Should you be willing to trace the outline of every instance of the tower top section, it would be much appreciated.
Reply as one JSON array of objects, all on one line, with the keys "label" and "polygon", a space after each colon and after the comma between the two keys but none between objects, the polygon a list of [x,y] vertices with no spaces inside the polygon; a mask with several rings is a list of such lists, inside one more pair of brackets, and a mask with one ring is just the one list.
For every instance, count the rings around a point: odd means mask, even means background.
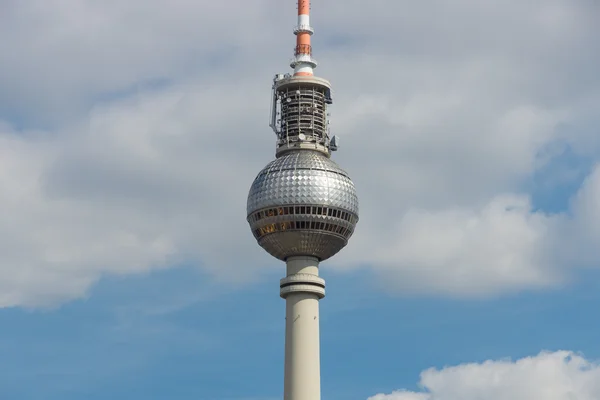
[{"label": "tower top section", "polygon": [[293,58],[290,65],[294,70],[293,74],[277,74],[273,81],[270,125],[277,136],[276,156],[279,157],[291,151],[302,150],[316,150],[329,157],[332,151],[337,150],[338,139],[334,136],[330,138],[328,105],[332,104],[331,85],[327,80],[313,76],[313,70],[318,65],[312,57],[311,37],[314,32],[310,24],[310,12],[311,4],[310,0],[298,0],[298,23],[294,30],[296,37],[296,44]]},{"label": "tower top section", "polygon": [[310,0],[298,0],[297,9],[298,7],[298,23],[293,33],[296,35],[296,45],[293,58],[290,66],[294,69],[294,76],[313,76],[313,70],[318,65],[312,57],[311,37],[314,32],[310,24]]}]

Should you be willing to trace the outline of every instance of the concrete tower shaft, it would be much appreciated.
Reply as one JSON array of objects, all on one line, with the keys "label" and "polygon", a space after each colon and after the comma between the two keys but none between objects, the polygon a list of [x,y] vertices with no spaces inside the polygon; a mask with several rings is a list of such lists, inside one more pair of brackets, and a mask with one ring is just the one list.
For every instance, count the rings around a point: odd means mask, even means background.
[{"label": "concrete tower shaft", "polygon": [[292,257],[287,260],[287,276],[280,281],[280,294],[286,301],[285,359],[284,374],[284,400],[320,400],[320,356],[319,323],[319,300],[325,296],[325,281],[318,277],[318,260],[314,257]]}]

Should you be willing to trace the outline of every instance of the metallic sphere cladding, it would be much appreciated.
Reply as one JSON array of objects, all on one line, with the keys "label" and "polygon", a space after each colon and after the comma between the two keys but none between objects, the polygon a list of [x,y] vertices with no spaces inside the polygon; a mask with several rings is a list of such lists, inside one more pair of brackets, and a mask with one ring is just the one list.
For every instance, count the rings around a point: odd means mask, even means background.
[{"label": "metallic sphere cladding", "polygon": [[285,153],[270,163],[258,174],[251,187],[247,202],[247,219],[254,235],[260,245],[273,256],[283,261],[292,256],[313,256],[322,261],[332,257],[346,245],[358,221],[358,200],[354,185],[347,173],[321,151],[300,150]]}]

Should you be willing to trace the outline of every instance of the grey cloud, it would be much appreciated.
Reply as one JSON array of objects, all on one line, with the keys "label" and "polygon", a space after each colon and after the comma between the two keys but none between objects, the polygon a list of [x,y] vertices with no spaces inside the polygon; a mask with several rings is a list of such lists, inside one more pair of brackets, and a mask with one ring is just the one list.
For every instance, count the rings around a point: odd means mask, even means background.
[{"label": "grey cloud", "polygon": [[[82,1],[75,8],[67,1],[7,2],[0,31],[2,62],[0,108],[12,124],[53,128],[34,134],[5,126],[0,134],[0,205],[7,212],[0,216],[2,244],[0,306],[54,304],[81,295],[104,273],[131,273],[172,266],[186,260],[209,270],[215,278],[241,282],[255,279],[276,264],[255,245],[244,219],[246,193],[254,176],[274,155],[274,140],[267,126],[270,79],[274,73],[288,70],[286,63],[292,52],[295,9],[293,3],[259,1],[249,10],[242,1],[202,3],[194,1],[98,2]],[[595,214],[594,174],[567,214],[549,215],[532,209],[526,187],[538,169],[553,161],[554,155],[543,150],[563,140],[580,153],[597,160],[595,129],[564,129],[560,127],[596,126],[600,85],[595,76],[600,60],[593,48],[597,34],[594,3],[554,0],[546,2],[440,1],[406,2],[375,0],[364,9],[352,2],[314,2],[315,52],[320,63],[318,74],[332,80],[335,91],[332,130],[343,138],[341,151],[334,156],[356,182],[361,200],[361,220],[348,248],[326,265],[341,270],[368,263],[376,275],[389,282],[388,291],[470,296],[557,285],[564,281],[568,264],[593,265],[595,233],[584,226]],[[559,255],[551,250],[567,230],[574,239]]]}]

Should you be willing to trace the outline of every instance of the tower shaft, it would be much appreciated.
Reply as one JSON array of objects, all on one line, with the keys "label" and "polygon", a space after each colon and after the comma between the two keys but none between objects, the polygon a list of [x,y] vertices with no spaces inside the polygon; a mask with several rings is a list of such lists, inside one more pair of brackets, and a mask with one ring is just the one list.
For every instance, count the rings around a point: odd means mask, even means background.
[{"label": "tower shaft", "polygon": [[318,259],[314,257],[290,257],[287,261],[287,275],[280,283],[280,296],[286,300],[285,360],[284,377],[284,400],[320,400],[320,356],[319,333],[319,300],[325,296],[325,281],[318,277]]}]

